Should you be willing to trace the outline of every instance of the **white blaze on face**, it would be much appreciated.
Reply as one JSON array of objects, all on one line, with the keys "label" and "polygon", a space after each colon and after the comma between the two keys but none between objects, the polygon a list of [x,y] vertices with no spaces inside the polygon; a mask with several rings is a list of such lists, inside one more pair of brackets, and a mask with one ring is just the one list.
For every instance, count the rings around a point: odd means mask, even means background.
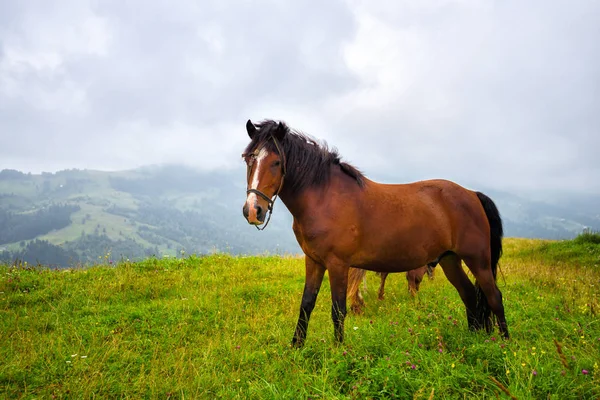
[{"label": "white blaze on face", "polygon": [[[262,147],[256,157],[254,161],[253,170],[253,174],[251,177],[251,181],[248,189],[258,189],[259,171],[261,167],[261,164],[267,156],[268,154],[266,147]],[[254,193],[249,193],[247,197],[247,201],[246,202],[248,206],[252,209],[256,203],[257,199],[257,195]]]}]

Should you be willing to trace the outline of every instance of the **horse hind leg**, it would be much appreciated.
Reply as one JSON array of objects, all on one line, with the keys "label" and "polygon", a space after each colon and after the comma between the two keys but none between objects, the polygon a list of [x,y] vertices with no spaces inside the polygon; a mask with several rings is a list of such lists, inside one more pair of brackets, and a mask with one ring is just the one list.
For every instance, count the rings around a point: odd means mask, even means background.
[{"label": "horse hind leg", "polygon": [[366,270],[355,268],[350,268],[348,275],[348,294],[347,296],[350,301],[350,309],[353,314],[362,314],[365,307],[364,299],[360,289],[361,282],[363,282],[365,278],[366,274]]},{"label": "horse hind leg", "polygon": [[482,322],[477,315],[477,301],[476,288],[470,280],[463,269],[461,264],[461,260],[456,254],[452,253],[442,258],[439,262],[446,276],[450,282],[457,290],[466,308],[468,326],[470,330],[478,330],[482,328]]},{"label": "horse hind leg", "polygon": [[416,269],[412,270],[406,272],[406,276],[408,283],[408,291],[412,297],[416,296],[417,292],[418,292],[420,287],[420,283],[421,283],[427,267],[423,266]]},{"label": "horse hind leg", "polygon": [[378,292],[378,300],[383,300],[384,298],[385,292],[384,294],[385,286],[385,282],[387,277],[389,273],[383,272],[379,273],[377,273],[381,276],[380,285]]},{"label": "horse hind leg", "polygon": [[435,271],[434,268],[436,267],[437,263],[438,262],[435,262],[427,264],[427,274],[429,279],[432,280],[434,279],[434,275]]},{"label": "horse hind leg", "polygon": [[418,287],[416,282],[416,278],[413,272],[414,271],[407,271],[406,273],[406,277],[408,284],[408,290],[411,297],[415,297],[418,290]]},{"label": "horse hind leg", "polygon": [[497,286],[495,278],[490,265],[489,257],[481,257],[477,259],[473,258],[465,258],[465,262],[473,274],[476,280],[476,286],[478,318],[482,320],[487,332],[491,333],[493,326],[491,315],[492,312],[496,316],[500,332],[505,338],[509,338],[501,292]]}]

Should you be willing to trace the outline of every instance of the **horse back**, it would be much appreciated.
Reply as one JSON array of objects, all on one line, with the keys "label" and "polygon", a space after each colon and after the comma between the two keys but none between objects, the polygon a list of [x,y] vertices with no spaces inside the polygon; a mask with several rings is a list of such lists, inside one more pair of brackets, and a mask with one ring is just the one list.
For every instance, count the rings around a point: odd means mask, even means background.
[{"label": "horse back", "polygon": [[359,227],[360,236],[355,264],[374,266],[366,269],[389,271],[405,271],[430,263],[446,252],[459,252],[467,241],[472,245],[473,239],[481,238],[481,247],[489,242],[489,226],[483,209],[476,193],[450,181],[444,180],[427,180],[406,184],[391,185],[368,181],[358,204],[358,212],[354,215]]}]

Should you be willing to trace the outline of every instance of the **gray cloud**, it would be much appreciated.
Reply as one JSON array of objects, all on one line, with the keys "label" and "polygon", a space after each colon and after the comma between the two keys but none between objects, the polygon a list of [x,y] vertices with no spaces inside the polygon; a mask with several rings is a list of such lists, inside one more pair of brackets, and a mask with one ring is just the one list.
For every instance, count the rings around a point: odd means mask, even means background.
[{"label": "gray cloud", "polygon": [[327,141],[371,177],[388,181],[441,177],[467,184],[522,190],[567,190],[600,193],[600,160],[595,154],[600,146],[600,76],[596,42],[600,34],[600,5],[595,1],[559,2],[382,1],[312,2],[284,3],[264,1],[248,3],[215,1],[200,2],[64,2],[59,6],[45,2],[3,2],[0,6],[0,167],[35,171],[74,167],[83,168],[118,169],[163,162],[181,162],[204,168],[239,167],[239,153],[246,143],[243,125],[246,119],[282,118],[292,126]]}]

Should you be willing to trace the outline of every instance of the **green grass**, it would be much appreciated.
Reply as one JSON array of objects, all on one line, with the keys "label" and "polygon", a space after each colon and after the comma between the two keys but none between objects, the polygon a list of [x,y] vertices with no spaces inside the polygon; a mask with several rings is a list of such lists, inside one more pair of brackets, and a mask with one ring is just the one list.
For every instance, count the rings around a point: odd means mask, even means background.
[{"label": "green grass", "polygon": [[548,241],[544,241],[540,246],[530,246],[521,248],[517,254],[521,258],[536,263],[541,263],[547,265],[573,265],[588,266],[596,268],[600,268],[600,233],[588,233],[579,234],[574,240]]},{"label": "green grass", "polygon": [[[0,267],[0,397],[11,398],[228,398],[408,398],[508,398],[497,383],[517,398],[591,399],[600,397],[600,283],[600,269],[586,262],[553,262],[546,256],[533,256],[552,243],[529,240],[507,239],[498,284],[503,293],[511,337],[507,342],[494,335],[468,332],[464,308],[456,292],[438,267],[434,281],[425,280],[416,299],[409,298],[403,273],[389,276],[385,301],[376,300],[377,279],[370,273],[364,316],[347,316],[345,344],[335,345],[330,314],[330,293],[326,279],[311,320],[306,346],[299,350],[288,347],[297,318],[304,278],[303,260],[296,257],[233,257],[226,255],[155,260],[66,271]],[[562,357],[553,341],[558,341]]]}]

